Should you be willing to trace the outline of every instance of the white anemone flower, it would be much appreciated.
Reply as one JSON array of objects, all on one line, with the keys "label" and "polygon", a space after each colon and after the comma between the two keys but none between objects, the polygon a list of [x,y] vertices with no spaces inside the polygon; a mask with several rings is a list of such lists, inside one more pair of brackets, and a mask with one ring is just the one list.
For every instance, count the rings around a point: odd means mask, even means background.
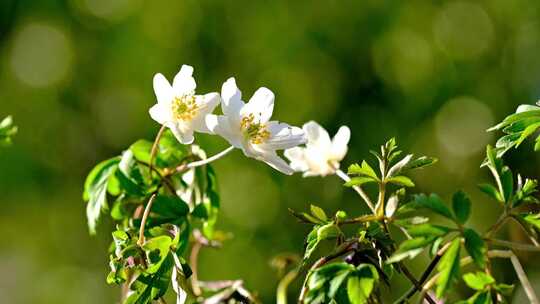
[{"label": "white anemone flower", "polygon": [[206,115],[210,114],[220,102],[220,97],[218,93],[210,93],[203,95],[195,95],[196,83],[192,76],[194,68],[188,65],[183,65],[180,70],[174,78],[172,86],[164,76],[160,73],[155,75],[153,81],[153,85],[156,97],[158,102],[149,111],[151,117],[157,122],[170,129],[177,139],[183,144],[191,144],[194,140],[193,131],[208,133],[211,132],[206,128],[205,119]]},{"label": "white anemone flower", "polygon": [[273,92],[264,87],[258,89],[246,104],[242,99],[241,92],[238,88],[234,78],[230,78],[222,85],[222,110],[224,115],[211,115],[207,117],[208,128],[217,134],[223,137],[234,147],[241,149],[246,156],[262,161],[281,172],[289,175],[295,172],[283,159],[279,157],[276,151],[291,148],[306,142],[305,134],[301,128],[291,126],[285,123],[270,121],[274,105],[274,96]]},{"label": "white anemone flower", "polygon": [[345,156],[348,149],[347,145],[350,139],[350,129],[346,126],[341,126],[332,140],[327,131],[313,120],[304,124],[303,129],[307,136],[307,140],[306,147],[296,147],[285,150],[284,155],[291,161],[290,165],[296,172],[303,172],[303,177],[312,176],[323,176],[335,174],[339,168],[340,162]]}]

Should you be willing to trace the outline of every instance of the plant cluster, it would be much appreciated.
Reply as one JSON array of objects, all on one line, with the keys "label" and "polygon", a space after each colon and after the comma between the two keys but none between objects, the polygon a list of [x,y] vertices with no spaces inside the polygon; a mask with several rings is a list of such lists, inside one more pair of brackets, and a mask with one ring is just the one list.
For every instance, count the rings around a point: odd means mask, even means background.
[{"label": "plant cluster", "polygon": [[[395,303],[408,303],[416,296],[421,302],[434,303],[446,298],[454,283],[462,279],[472,290],[472,296],[459,303],[503,303],[514,286],[496,280],[490,267],[494,258],[509,258],[531,303],[539,303],[514,250],[540,251],[537,234],[540,229],[540,214],[529,212],[531,205],[536,204],[537,181],[516,175],[503,163],[502,156],[511,148],[517,146],[540,127],[540,106],[523,106],[492,130],[502,130],[507,134],[498,141],[495,148],[487,146],[485,162],[481,165],[492,173],[493,182],[478,186],[502,209],[500,218],[486,231],[474,230],[468,223],[473,207],[468,195],[458,190],[448,203],[436,194],[407,193],[416,186],[409,172],[434,164],[436,159],[424,156],[404,155],[393,138],[373,152],[376,165],[366,160],[348,167],[347,174],[339,169],[346,153],[351,131],[343,125],[332,139],[326,130],[315,122],[308,122],[301,128],[270,120],[274,104],[274,95],[268,88],[261,88],[245,103],[233,77],[223,83],[222,92],[196,95],[192,67],[183,66],[171,84],[159,73],[154,78],[154,88],[158,102],[150,110],[150,116],[162,126],[154,141],[138,140],[119,155],[98,164],[88,175],[84,188],[89,230],[94,234],[101,217],[106,213],[115,223],[110,251],[110,271],[106,282],[122,285],[122,303],[162,303],[170,285],[176,295],[176,303],[258,303],[257,295],[246,288],[241,280],[201,281],[197,272],[198,254],[204,247],[221,247],[229,234],[216,228],[220,203],[216,175],[210,164],[238,148],[248,157],[262,161],[285,174],[300,172],[305,176],[337,176],[356,192],[369,209],[369,214],[350,216],[342,210],[330,213],[312,204],[308,213],[290,210],[294,216],[312,228],[306,239],[303,258],[284,255],[273,260],[282,277],[277,292],[277,303],[287,303],[289,283],[302,276],[303,282],[298,298],[298,303],[382,303],[382,291],[388,289],[392,276],[402,276],[411,282],[410,290],[395,299]],[[194,144],[194,132],[217,134],[232,146],[209,158],[202,148]],[[510,220],[517,222],[529,236],[531,244],[517,243],[497,238],[497,232]],[[425,251],[433,258],[418,278],[407,268],[407,262]],[[364,187],[376,188],[376,196],[368,194]],[[220,103],[222,115],[212,114]],[[281,149],[289,164],[277,154]]]},{"label": "plant cluster", "polygon": [[0,146],[4,146],[9,145],[12,143],[12,138],[17,132],[17,127],[13,124],[13,120],[11,116],[9,116],[0,121]]}]

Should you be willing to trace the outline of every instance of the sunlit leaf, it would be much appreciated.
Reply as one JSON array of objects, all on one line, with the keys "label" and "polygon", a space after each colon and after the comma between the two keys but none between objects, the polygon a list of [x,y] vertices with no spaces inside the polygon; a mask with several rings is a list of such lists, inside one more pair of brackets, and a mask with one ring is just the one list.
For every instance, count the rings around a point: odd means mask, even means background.
[{"label": "sunlit leaf", "polygon": [[95,234],[97,225],[102,211],[107,208],[107,190],[109,178],[115,171],[120,161],[120,157],[116,157],[102,162],[92,169],[87,178],[86,178],[83,195],[83,200],[88,201],[86,211],[89,230],[91,234]]},{"label": "sunlit leaf", "polygon": [[460,238],[455,238],[442,257],[438,265],[437,269],[439,273],[439,276],[437,280],[437,285],[436,294],[438,298],[443,298],[445,294],[450,287],[453,282],[455,281],[459,274],[460,264],[459,266],[460,250]]}]

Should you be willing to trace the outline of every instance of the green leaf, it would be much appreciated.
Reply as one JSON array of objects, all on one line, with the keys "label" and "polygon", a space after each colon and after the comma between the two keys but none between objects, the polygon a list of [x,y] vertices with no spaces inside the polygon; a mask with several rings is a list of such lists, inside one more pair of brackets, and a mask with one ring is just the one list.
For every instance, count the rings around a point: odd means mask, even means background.
[{"label": "green leaf", "polygon": [[328,218],[325,212],[322,208],[319,207],[314,205],[310,205],[310,208],[312,215],[319,219],[323,221],[327,221],[328,219]]},{"label": "green leaf", "polygon": [[318,228],[317,234],[319,240],[329,239],[331,238],[335,238],[341,234],[341,232],[339,228],[333,223],[329,223]]},{"label": "green leaf", "polygon": [[471,288],[477,290],[481,290],[485,289],[488,285],[495,283],[495,279],[490,275],[483,272],[477,272],[475,273],[468,273],[464,275],[463,274],[463,279],[466,284]]},{"label": "green leaf", "polygon": [[521,135],[517,141],[516,142],[516,147],[520,147],[519,146],[524,140],[535,132],[540,126],[540,122],[536,122],[536,123],[531,124],[526,127],[521,134]]},{"label": "green leaf", "polygon": [[90,234],[96,234],[96,227],[100,217],[102,210],[104,210],[108,207],[106,193],[107,195],[107,189],[110,176],[115,172],[120,161],[120,157],[116,157],[102,162],[92,169],[87,178],[86,178],[83,195],[83,199],[88,202],[87,205],[86,212]]},{"label": "green leaf", "polygon": [[353,304],[362,304],[367,303],[370,296],[374,288],[375,284],[379,278],[378,273],[374,266],[367,264],[362,264],[357,267],[357,270],[350,275],[347,281],[347,290],[349,301]]},{"label": "green leaf", "polygon": [[308,235],[306,241],[306,247],[303,259],[304,261],[308,260],[319,244],[323,240],[335,238],[341,234],[341,230],[333,223],[329,223],[321,226],[316,225]]},{"label": "green leaf", "polygon": [[375,182],[378,180],[376,180],[371,177],[361,176],[363,177],[355,177],[351,178],[348,182],[347,181],[344,185],[348,187],[356,186],[360,186],[364,184],[369,183]]},{"label": "green leaf", "polygon": [[149,141],[145,140],[139,140],[132,144],[129,148],[129,149],[133,154],[134,157],[139,161],[149,164],[150,162],[151,155],[151,151],[153,143]]},{"label": "green leaf", "polygon": [[485,254],[486,256],[487,249],[486,245],[484,241],[480,235],[475,231],[471,229],[464,229],[463,234],[465,241],[465,247],[467,251],[472,258],[476,265],[481,268],[485,268],[486,259]]},{"label": "green leaf", "polygon": [[514,187],[513,176],[511,171],[508,167],[504,166],[502,170],[501,175],[501,182],[505,199],[506,202],[509,202],[511,200],[513,193],[513,185]]},{"label": "green leaf", "polygon": [[509,296],[511,295],[514,288],[514,285],[512,285],[501,283],[502,284],[497,284],[493,285],[493,288],[497,291],[503,295]]},{"label": "green leaf", "polygon": [[497,189],[497,188],[490,184],[485,183],[483,184],[479,184],[478,186],[480,190],[494,199],[502,203],[504,200],[503,198]]},{"label": "green leaf", "polygon": [[393,177],[386,179],[386,182],[392,183],[398,185],[408,187],[414,187],[415,185],[413,181],[409,178],[405,176],[397,176]]},{"label": "green leaf", "polygon": [[129,150],[125,150],[122,155],[121,160],[118,166],[119,170],[115,174],[118,179],[120,189],[124,191],[127,195],[138,197],[142,197],[146,195],[145,191],[146,185],[139,167],[134,157],[134,154]]},{"label": "green leaf", "polygon": [[185,217],[189,212],[189,206],[182,199],[175,195],[162,195],[160,194],[155,197],[151,210],[153,214],[153,218],[161,219],[161,222],[178,223],[178,220],[184,221]]},{"label": "green leaf", "polygon": [[395,263],[407,258],[411,259],[415,257],[423,251],[425,247],[433,242],[437,237],[421,237],[417,237],[410,239],[408,239],[401,243],[398,249],[394,253],[386,262],[387,264]]},{"label": "green leaf", "polygon": [[427,223],[422,223],[424,224],[414,225],[407,228],[407,231],[413,238],[418,237],[440,237],[446,235],[450,230],[449,228],[442,226],[429,224]]},{"label": "green leaf", "polygon": [[429,209],[434,212],[439,214],[447,218],[452,219],[454,218],[451,212],[438,195],[432,193],[429,197],[424,194],[420,194],[415,196],[415,202],[419,207]]},{"label": "green leaf", "polygon": [[462,191],[458,191],[453,195],[452,202],[452,207],[457,221],[461,224],[465,224],[469,217],[470,216],[471,204],[470,200],[466,194]]},{"label": "green leaf", "polygon": [[151,303],[151,300],[156,300],[165,294],[170,284],[172,271],[174,264],[172,254],[168,254],[157,271],[152,274],[141,273],[134,282],[130,285],[130,289],[134,291],[134,292],[130,294],[123,304],[146,304]]},{"label": "green leaf", "polygon": [[455,238],[451,243],[447,250],[442,257],[437,268],[439,272],[439,277],[437,280],[437,285],[436,294],[437,298],[443,298],[446,292],[459,274],[460,264],[459,266],[460,250],[460,238]]},{"label": "green leaf", "polygon": [[540,213],[536,214],[521,214],[518,216],[528,224],[537,229],[540,230]]},{"label": "green leaf", "polygon": [[435,164],[438,160],[437,158],[422,156],[411,161],[406,165],[402,168],[401,172],[411,171],[410,170],[423,168],[430,165]]},{"label": "green leaf", "polygon": [[189,145],[184,145],[179,142],[168,128],[163,134],[160,140],[156,157],[156,166],[160,168],[166,168],[175,167],[181,164],[184,159],[190,154]]},{"label": "green leaf", "polygon": [[355,266],[342,262],[337,262],[335,263],[330,263],[323,266],[308,274],[307,286],[309,291],[306,295],[306,303],[331,303],[332,299],[340,298],[340,294],[344,291],[342,284],[349,274],[355,271]]},{"label": "green leaf", "polygon": [[148,265],[145,272],[151,274],[157,272],[161,266],[161,265],[170,252],[170,248],[172,241],[171,237],[165,235],[161,235],[147,240],[142,247],[145,252]]},{"label": "green leaf", "polygon": [[378,180],[378,178],[375,172],[371,166],[364,160],[361,165],[355,164],[351,165],[348,170],[348,174],[352,174],[370,177],[376,180]]}]

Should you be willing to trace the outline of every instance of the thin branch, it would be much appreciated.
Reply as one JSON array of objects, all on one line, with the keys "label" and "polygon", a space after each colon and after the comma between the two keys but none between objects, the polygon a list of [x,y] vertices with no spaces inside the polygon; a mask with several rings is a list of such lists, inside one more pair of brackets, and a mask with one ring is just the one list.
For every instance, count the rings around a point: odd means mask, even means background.
[{"label": "thin branch", "polygon": [[512,255],[510,256],[510,260],[512,263],[512,265],[516,271],[516,273],[522,286],[525,291],[525,294],[527,294],[527,298],[531,301],[532,304],[538,304],[538,299],[531,284],[531,283],[527,277],[527,274],[525,274],[525,270],[523,270],[523,267],[519,261],[519,260],[516,255],[512,252]]},{"label": "thin branch", "polygon": [[513,249],[521,251],[525,251],[540,252],[540,247],[532,245],[514,242],[504,240],[485,238],[484,240],[493,244],[494,245],[502,246],[506,247],[510,249]]},{"label": "thin branch", "polygon": [[195,296],[199,296],[203,293],[199,285],[198,278],[198,257],[202,244],[196,241],[193,245],[191,250],[190,259],[190,266],[192,270],[191,280],[192,284],[192,289]]},{"label": "thin branch", "polygon": [[537,304],[539,303],[538,298],[537,298],[533,288],[520,262],[516,255],[512,252],[510,259],[518,277],[531,304]]},{"label": "thin branch", "polygon": [[[426,269],[421,276],[418,283],[419,283],[420,288],[413,286],[410,290],[397,300],[393,303],[407,303],[407,300],[411,298],[417,291],[420,291],[424,288],[422,287],[428,278],[439,262],[442,256],[447,249],[451,243],[448,243],[440,249],[439,249],[436,255],[430,263]],[[421,298],[424,298],[428,293],[423,293]]]},{"label": "thin branch", "polygon": [[504,224],[507,220],[508,218],[508,214],[505,212],[504,211],[501,215],[493,225],[486,231],[485,236],[489,238],[490,237],[498,231]]},{"label": "thin branch", "polygon": [[[373,204],[373,203],[369,197],[360,186],[353,186],[352,188],[358,193],[365,202],[374,214],[376,210]],[[348,175],[341,170],[340,169],[336,169],[336,175],[346,182],[349,182],[351,179]]]},{"label": "thin branch", "polygon": [[139,233],[138,245],[141,246],[144,244],[145,240],[144,234],[146,222],[148,218],[152,205],[156,197],[156,196],[155,192],[150,198],[145,208],[142,219],[141,220],[140,226]]},{"label": "thin branch", "polygon": [[519,219],[514,216],[516,215],[511,215],[510,218],[517,222],[519,226],[523,229],[525,233],[531,242],[532,243],[536,246],[540,246],[539,242],[532,236],[530,235],[528,230],[526,226],[524,226],[524,225]]},{"label": "thin branch", "polygon": [[149,163],[150,173],[151,174],[152,174],[153,168],[154,159],[155,159],[159,142],[166,128],[165,126],[162,126],[158,132],[152,146]]},{"label": "thin branch", "polygon": [[234,150],[234,146],[231,146],[211,157],[202,160],[189,163],[180,165],[176,168],[176,172],[181,172],[187,169],[190,169],[205,165],[221,158],[229,153]]}]

